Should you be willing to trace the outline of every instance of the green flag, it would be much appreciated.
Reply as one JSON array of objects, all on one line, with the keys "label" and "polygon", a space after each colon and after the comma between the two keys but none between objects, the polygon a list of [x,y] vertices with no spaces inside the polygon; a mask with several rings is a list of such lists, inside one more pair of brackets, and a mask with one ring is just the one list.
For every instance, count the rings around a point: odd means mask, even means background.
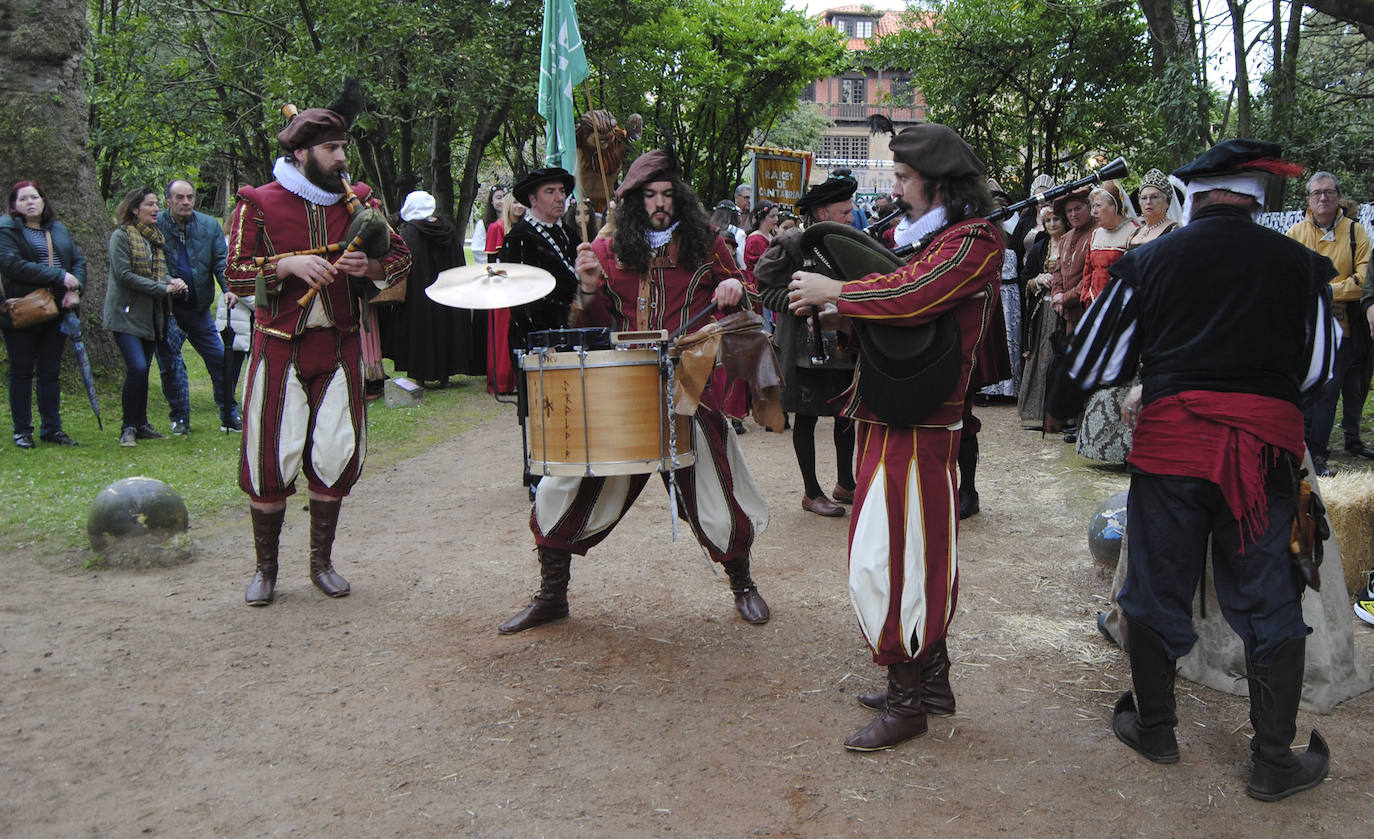
[{"label": "green flag", "polygon": [[573,0],[545,0],[538,100],[538,112],[547,122],[545,166],[560,166],[572,173],[576,172],[575,118],[573,88],[590,74],[580,34]]}]

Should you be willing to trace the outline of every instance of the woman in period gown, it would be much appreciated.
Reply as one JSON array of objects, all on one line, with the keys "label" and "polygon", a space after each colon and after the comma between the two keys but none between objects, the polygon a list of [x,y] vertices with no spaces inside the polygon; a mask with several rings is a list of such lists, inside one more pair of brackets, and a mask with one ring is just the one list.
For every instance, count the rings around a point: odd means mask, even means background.
[{"label": "woman in period gown", "polygon": [[[1092,191],[1090,198],[1093,213],[1100,227],[1095,231],[1085,264],[1082,297],[1085,306],[1090,305],[1110,281],[1109,267],[1126,252],[1140,229],[1132,217],[1130,205],[1117,183],[1107,182]],[[1090,399],[1084,411],[1077,442],[1077,453],[1084,458],[1112,464],[1124,464],[1131,447],[1131,428],[1121,419],[1121,407],[1130,389],[1128,385],[1097,391]]]},{"label": "woman in period gown", "polygon": [[1018,411],[1022,428],[1042,429],[1048,370],[1054,353],[1052,340],[1056,334],[1062,335],[1065,329],[1064,320],[1049,302],[1051,275],[1058,265],[1060,254],[1060,244],[1068,228],[1068,220],[1047,204],[1039,209],[1041,230],[1028,250],[1023,277],[1026,296],[1030,297],[1026,347],[1021,387],[1018,397]]}]

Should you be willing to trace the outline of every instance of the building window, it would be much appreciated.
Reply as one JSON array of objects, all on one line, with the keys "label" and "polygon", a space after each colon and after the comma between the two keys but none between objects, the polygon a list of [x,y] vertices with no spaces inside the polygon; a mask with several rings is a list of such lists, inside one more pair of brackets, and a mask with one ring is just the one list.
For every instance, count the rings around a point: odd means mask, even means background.
[{"label": "building window", "polygon": [[869,19],[843,18],[834,18],[831,25],[843,34],[851,38],[868,39],[873,36],[873,21]]},{"label": "building window", "polygon": [[914,105],[915,86],[909,78],[897,78],[892,81],[891,88],[891,98],[893,107],[909,108]]},{"label": "building window", "polygon": [[812,82],[803,88],[799,95],[800,101],[815,102],[816,83]]},{"label": "building window", "polygon": [[840,83],[840,104],[862,104],[866,102],[866,80],[862,78],[841,78]]},{"label": "building window", "polygon": [[869,155],[869,136],[821,136],[818,157],[823,158],[858,159],[867,159]]}]

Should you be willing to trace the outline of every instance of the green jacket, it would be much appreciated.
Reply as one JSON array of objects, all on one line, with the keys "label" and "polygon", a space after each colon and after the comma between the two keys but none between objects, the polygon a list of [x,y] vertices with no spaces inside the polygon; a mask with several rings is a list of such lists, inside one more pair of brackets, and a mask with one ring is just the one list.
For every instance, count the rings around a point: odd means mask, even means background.
[{"label": "green jacket", "polygon": [[[145,340],[158,340],[166,334],[166,326],[170,311],[170,297],[167,284],[133,273],[131,267],[130,246],[126,230],[120,226],[110,236],[108,251],[109,271],[103,311],[103,325],[108,330],[130,334]],[[162,259],[161,253],[154,253],[153,258]]]}]

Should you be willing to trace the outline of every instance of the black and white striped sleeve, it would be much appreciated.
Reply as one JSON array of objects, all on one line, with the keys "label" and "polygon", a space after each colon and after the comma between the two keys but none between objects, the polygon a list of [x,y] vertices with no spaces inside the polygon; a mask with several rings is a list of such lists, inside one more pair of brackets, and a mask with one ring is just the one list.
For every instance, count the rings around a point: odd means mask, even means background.
[{"label": "black and white striped sleeve", "polygon": [[1115,276],[1085,313],[1076,328],[1073,339],[1055,377],[1049,384],[1046,409],[1051,416],[1067,418],[1077,415],[1094,389],[1127,383],[1133,377],[1139,363],[1139,351],[1135,344],[1137,309],[1133,290]]},{"label": "black and white striped sleeve", "polygon": [[[1306,393],[1320,387],[1332,378],[1336,352],[1342,339],[1341,331],[1332,314],[1332,293],[1329,285],[1324,282],[1313,298],[1305,328],[1306,335],[1305,354],[1307,361],[1301,391]],[[1364,323],[1351,323],[1351,328],[1362,328]]]}]

